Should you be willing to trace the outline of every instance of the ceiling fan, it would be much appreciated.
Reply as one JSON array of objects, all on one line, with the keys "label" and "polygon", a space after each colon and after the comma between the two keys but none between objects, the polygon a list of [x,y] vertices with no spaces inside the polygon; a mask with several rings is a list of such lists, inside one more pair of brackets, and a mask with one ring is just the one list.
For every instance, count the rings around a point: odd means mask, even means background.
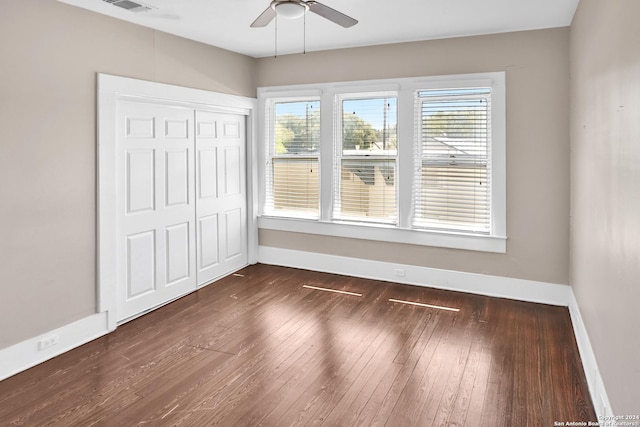
[{"label": "ceiling fan", "polygon": [[289,19],[294,19],[302,17],[308,10],[343,27],[348,28],[358,23],[356,19],[350,17],[334,9],[314,0],[273,0],[267,8],[249,27],[264,27],[270,23],[277,15]]}]

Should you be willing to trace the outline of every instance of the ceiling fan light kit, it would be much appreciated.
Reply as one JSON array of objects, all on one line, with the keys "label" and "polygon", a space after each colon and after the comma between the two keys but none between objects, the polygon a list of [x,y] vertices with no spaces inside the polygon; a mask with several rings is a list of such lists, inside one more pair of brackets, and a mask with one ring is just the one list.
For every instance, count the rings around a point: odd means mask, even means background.
[{"label": "ceiling fan light kit", "polygon": [[288,19],[296,19],[301,17],[309,10],[309,6],[304,3],[300,3],[293,1],[272,1],[271,6],[279,16]]}]

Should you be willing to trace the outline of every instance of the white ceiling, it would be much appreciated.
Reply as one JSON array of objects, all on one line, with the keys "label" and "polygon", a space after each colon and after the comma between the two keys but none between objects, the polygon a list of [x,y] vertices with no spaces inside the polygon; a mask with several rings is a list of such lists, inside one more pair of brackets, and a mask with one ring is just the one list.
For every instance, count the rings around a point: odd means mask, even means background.
[{"label": "white ceiling", "polygon": [[[320,2],[356,19],[360,22],[352,28],[343,28],[312,13],[306,13],[306,50],[311,51],[402,42],[569,26],[580,0],[321,0]],[[274,21],[264,28],[249,28],[250,23],[269,6],[270,0],[133,0],[153,8],[147,12],[131,12],[100,0],[59,0],[66,3],[141,25],[254,57],[274,56],[275,38]],[[303,51],[304,22],[302,18],[296,20],[278,19],[278,54],[299,53]]]}]

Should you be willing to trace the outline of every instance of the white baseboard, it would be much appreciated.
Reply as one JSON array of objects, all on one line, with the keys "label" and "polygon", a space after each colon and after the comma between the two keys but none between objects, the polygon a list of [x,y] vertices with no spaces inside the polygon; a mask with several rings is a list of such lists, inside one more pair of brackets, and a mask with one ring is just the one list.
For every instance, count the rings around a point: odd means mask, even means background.
[{"label": "white baseboard", "polygon": [[614,416],[604,384],[599,370],[594,352],[576,299],[573,290],[570,291],[569,310],[576,340],[591,397],[598,419],[610,419]]},{"label": "white baseboard", "polygon": [[[92,315],[48,332],[29,339],[4,349],[0,350],[0,381],[32,367],[97,338],[109,332],[108,321],[108,311]],[[40,351],[39,346],[40,341],[51,339],[57,340],[56,344]]]},{"label": "white baseboard", "polygon": [[454,271],[346,257],[261,246],[258,253],[258,262],[268,264],[291,267],[399,283],[422,286],[517,300],[562,306],[569,306],[570,287],[566,285],[556,284],[504,277]]}]

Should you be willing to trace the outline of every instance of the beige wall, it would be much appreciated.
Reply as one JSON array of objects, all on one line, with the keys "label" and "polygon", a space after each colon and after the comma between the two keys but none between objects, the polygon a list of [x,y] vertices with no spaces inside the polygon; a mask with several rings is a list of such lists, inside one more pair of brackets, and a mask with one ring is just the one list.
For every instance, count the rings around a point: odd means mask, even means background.
[{"label": "beige wall", "polygon": [[123,22],[49,0],[1,0],[0,21],[0,349],[94,313],[96,280],[95,210],[95,86],[96,72],[101,72],[247,96],[255,96],[254,59]]},{"label": "beige wall", "polygon": [[616,414],[640,414],[640,226],[640,27],[637,20],[640,15],[640,2],[633,0],[602,1],[598,0],[581,0],[571,30],[571,280],[613,409]]},{"label": "beige wall", "polygon": [[281,232],[266,230],[259,232],[261,245],[431,267],[564,284],[568,284],[569,274],[569,40],[569,28],[556,29],[349,49],[259,59],[256,76],[259,87],[290,84],[501,71],[506,71],[507,115],[507,254],[495,254]]}]

